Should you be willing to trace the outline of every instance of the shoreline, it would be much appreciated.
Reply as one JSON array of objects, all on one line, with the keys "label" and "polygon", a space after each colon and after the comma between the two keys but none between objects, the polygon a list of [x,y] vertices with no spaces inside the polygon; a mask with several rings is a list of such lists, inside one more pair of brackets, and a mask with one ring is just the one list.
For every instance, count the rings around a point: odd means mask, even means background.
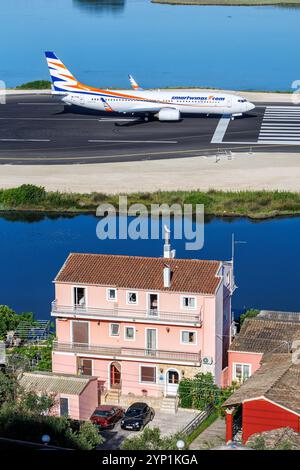
[{"label": "shoreline", "polygon": [[[183,209],[186,204],[192,207],[192,214],[196,214],[197,204],[203,204],[206,217],[221,217],[225,219],[230,219],[238,217],[260,220],[282,217],[300,216],[300,191],[292,193],[281,191],[218,191],[214,190],[204,191],[197,190],[183,191],[176,190],[172,191],[140,192],[135,191],[127,194],[127,210],[134,204],[141,204],[146,207],[149,212],[151,208],[167,204],[168,207],[179,206]],[[86,215],[96,214],[96,210],[101,204],[110,205],[114,208],[115,214],[119,214],[119,196],[125,194],[106,194],[102,192],[84,193],[68,193],[47,191],[41,186],[36,186],[28,184],[13,188],[0,191],[0,216],[13,218],[17,214],[24,214],[36,216],[67,216]],[[162,207],[162,214],[167,214]]]},{"label": "shoreline", "polygon": [[291,6],[300,5],[299,0],[257,0],[259,1],[251,0],[204,0],[151,0],[151,3],[156,4],[166,4],[176,6],[212,6],[247,6],[251,7],[256,6]]}]

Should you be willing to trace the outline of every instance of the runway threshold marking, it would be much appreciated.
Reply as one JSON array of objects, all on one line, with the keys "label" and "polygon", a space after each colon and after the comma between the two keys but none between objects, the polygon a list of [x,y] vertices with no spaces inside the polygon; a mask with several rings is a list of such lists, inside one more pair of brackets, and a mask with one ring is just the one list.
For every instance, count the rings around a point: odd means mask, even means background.
[{"label": "runway threshold marking", "polygon": [[93,143],[146,143],[165,144],[176,144],[179,142],[177,141],[167,141],[147,140],[143,141],[137,140],[117,140],[99,139],[91,140],[93,139],[89,140],[88,141],[88,142]]},{"label": "runway threshold marking", "polygon": [[258,139],[258,143],[268,143],[278,145],[286,144],[291,145],[300,146],[300,106],[279,107],[267,106],[264,115]]},{"label": "runway threshold marking", "polygon": [[211,143],[222,143],[224,136],[226,132],[231,119],[230,116],[226,115],[223,115],[218,124],[216,128],[213,136],[211,140]]}]

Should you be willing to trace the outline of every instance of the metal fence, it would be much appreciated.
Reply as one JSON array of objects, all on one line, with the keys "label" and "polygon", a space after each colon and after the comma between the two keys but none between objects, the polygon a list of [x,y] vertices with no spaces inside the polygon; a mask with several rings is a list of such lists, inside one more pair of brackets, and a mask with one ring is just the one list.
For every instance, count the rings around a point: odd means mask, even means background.
[{"label": "metal fence", "polygon": [[195,417],[189,424],[185,426],[181,432],[183,434],[187,436],[190,436],[194,431],[196,429],[210,416],[214,409],[215,408],[211,405],[206,408],[207,409],[202,411],[198,414]]}]

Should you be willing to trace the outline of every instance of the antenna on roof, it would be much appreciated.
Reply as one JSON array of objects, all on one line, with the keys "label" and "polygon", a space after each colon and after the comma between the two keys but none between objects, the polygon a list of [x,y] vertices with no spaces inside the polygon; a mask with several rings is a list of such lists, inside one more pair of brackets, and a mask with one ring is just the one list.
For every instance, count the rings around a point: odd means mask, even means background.
[{"label": "antenna on roof", "polygon": [[173,250],[171,250],[170,239],[170,234],[171,232],[167,225],[164,225],[164,237],[165,241],[164,246],[164,250],[163,254],[164,258],[175,258],[176,252],[173,248]]},{"label": "antenna on roof", "polygon": [[238,287],[235,282],[234,268],[235,252],[235,245],[238,244],[245,244],[248,242],[240,240],[235,240],[235,235],[236,234],[232,233],[232,254],[231,258],[232,268],[233,288],[233,291]]}]

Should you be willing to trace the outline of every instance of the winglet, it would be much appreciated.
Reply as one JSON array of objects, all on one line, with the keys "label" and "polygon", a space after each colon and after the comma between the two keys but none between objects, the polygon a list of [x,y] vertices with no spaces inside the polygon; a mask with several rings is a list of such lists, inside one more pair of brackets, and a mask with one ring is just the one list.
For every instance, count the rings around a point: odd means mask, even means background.
[{"label": "winglet", "polygon": [[142,89],[137,83],[133,77],[133,76],[129,74],[130,75],[128,75],[131,86],[134,90],[142,90]]}]

